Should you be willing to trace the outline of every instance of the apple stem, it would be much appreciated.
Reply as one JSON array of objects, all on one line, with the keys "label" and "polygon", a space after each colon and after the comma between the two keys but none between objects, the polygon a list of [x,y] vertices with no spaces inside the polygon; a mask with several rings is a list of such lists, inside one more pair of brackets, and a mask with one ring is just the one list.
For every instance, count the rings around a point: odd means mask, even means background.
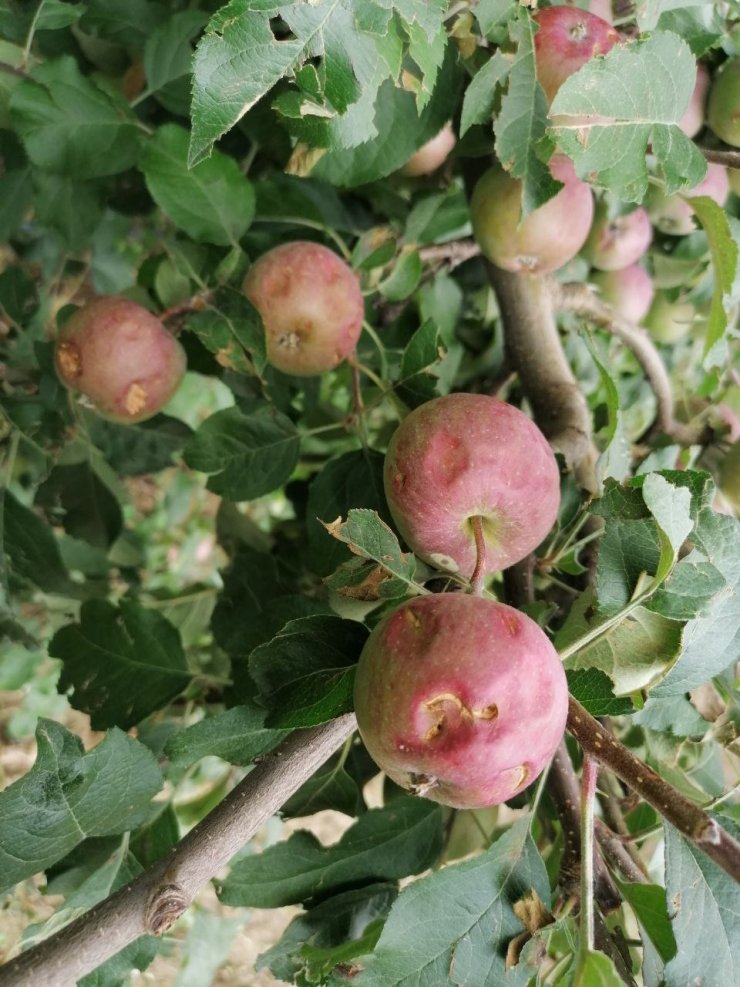
[{"label": "apple stem", "polygon": [[470,581],[471,592],[477,596],[482,596],[484,585],[486,559],[486,551],[485,540],[483,530],[483,517],[480,515],[475,515],[470,519],[472,524],[475,541],[476,551],[476,563]]}]

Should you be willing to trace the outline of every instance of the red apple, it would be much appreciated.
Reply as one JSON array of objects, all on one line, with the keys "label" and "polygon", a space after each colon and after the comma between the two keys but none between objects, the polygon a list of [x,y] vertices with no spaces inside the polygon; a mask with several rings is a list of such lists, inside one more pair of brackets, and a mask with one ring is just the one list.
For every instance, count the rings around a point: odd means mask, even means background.
[{"label": "red apple", "polygon": [[698,63],[696,81],[689,105],[679,123],[679,127],[688,137],[692,138],[703,128],[705,117],[705,109],[710,80],[709,72],[702,63]]},{"label": "red apple", "polygon": [[355,680],[355,706],[360,734],[369,754],[394,782],[414,793],[456,808],[479,808],[504,802],[529,785],[549,762],[563,735],[568,707],[567,685],[560,658],[545,634],[533,620],[510,607],[484,598],[455,593],[445,593],[414,598],[383,619],[373,630],[361,654]]},{"label": "red apple", "polygon": [[617,271],[632,265],[645,253],[652,239],[652,228],[646,209],[638,208],[629,213],[609,219],[606,210],[602,207],[597,210],[591,230],[583,250],[583,254],[595,268],[604,271]]},{"label": "red apple", "polygon": [[631,322],[638,323],[642,321],[650,307],[654,293],[652,280],[646,270],[638,265],[632,266],[615,271],[601,271],[591,274],[591,281],[598,287],[601,297],[620,315]]},{"label": "red apple", "polygon": [[644,321],[645,326],[656,341],[666,344],[670,344],[680,341],[688,336],[695,322],[697,314],[695,306],[691,303],[680,299],[673,301],[660,291],[656,296]]},{"label": "red apple", "polygon": [[[647,201],[647,208],[651,221],[661,232],[674,235],[685,235],[694,231],[698,226],[692,206],[685,198],[678,194],[667,196],[656,186],[650,186]],[[700,196],[709,196],[720,206],[724,206],[729,194],[729,181],[726,168],[720,164],[708,163],[706,176],[699,184],[684,194],[689,197]]]},{"label": "red apple", "polygon": [[88,397],[103,418],[126,424],[143,421],[160,411],[176,391],[186,371],[186,358],[182,347],[158,318],[141,306],[125,298],[109,296],[96,299],[75,312],[61,328],[55,344],[55,360],[58,376],[66,386]]},{"label": "red apple", "polygon": [[536,71],[537,77],[550,105],[564,81],[576,72],[594,56],[606,54],[621,38],[609,22],[596,15],[572,6],[552,6],[539,11],[533,18],[539,28],[534,38]]},{"label": "red apple", "polygon": [[261,316],[265,327],[267,359],[272,365],[283,372],[298,376],[310,376],[332,370],[354,351],[361,331],[364,315],[363,298],[357,277],[350,267],[329,248],[312,242],[294,241],[274,248],[259,258],[248,272],[243,285],[244,291]]},{"label": "red apple", "polygon": [[476,184],[470,203],[473,233],[484,255],[495,264],[511,272],[547,274],[563,266],[579,252],[588,236],[593,216],[593,197],[589,186],[577,178],[571,160],[563,156],[556,156],[549,162],[552,175],[564,184],[555,197],[523,218],[521,206],[521,182],[512,178],[498,166],[489,169]]},{"label": "red apple", "polygon": [[456,393],[424,403],[405,418],[392,437],[385,460],[384,483],[387,501],[399,531],[415,553],[432,565],[470,577],[476,566],[475,525],[480,521],[485,544],[485,573],[498,571],[522,559],[544,539],[557,517],[560,498],[558,466],[548,443],[534,423],[518,409],[489,395]]},{"label": "red apple", "polygon": [[450,124],[448,124],[411,156],[401,170],[404,175],[411,177],[429,175],[438,169],[446,160],[456,144],[456,137]]},{"label": "red apple", "polygon": [[729,144],[735,147],[740,147],[740,57],[736,56],[727,60],[720,69],[713,80],[708,99],[707,122],[716,135]]}]

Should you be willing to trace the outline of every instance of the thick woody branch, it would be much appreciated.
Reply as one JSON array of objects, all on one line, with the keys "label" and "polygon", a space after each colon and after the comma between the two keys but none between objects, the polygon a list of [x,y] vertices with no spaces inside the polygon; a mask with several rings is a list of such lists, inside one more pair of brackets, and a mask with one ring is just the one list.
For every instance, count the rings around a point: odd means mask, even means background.
[{"label": "thick woody branch", "polygon": [[572,697],[570,697],[567,728],[584,750],[610,770],[674,826],[679,832],[690,840],[736,880],[740,883],[740,844],[701,808],[690,801],[616,739]]},{"label": "thick woody branch", "polygon": [[564,354],[554,316],[553,302],[547,282],[539,276],[509,273],[487,262],[489,279],[495,291],[501,313],[507,356],[518,374],[524,391],[533,409],[536,422],[555,449],[561,452],[582,487],[592,493],[596,491],[595,468],[596,454],[592,439],[592,419],[585,397]]},{"label": "thick woody branch", "polygon": [[550,288],[553,304],[558,309],[571,312],[586,319],[599,327],[608,331],[626,345],[632,352],[647,376],[657,400],[657,413],[656,426],[681,444],[689,445],[697,440],[698,435],[676,422],[674,401],[670,379],[662,359],[646,330],[619,316],[610,305],[601,300],[590,286],[583,284],[558,285],[552,282]]},{"label": "thick woody branch", "polygon": [[73,987],[76,982],[143,934],[162,934],[189,906],[202,886],[222,869],[232,857],[353,732],[357,723],[352,713],[318,727],[294,732],[273,752],[267,755],[222,802],[165,857],[143,872],[138,877],[54,935],[0,967],[0,987]]}]

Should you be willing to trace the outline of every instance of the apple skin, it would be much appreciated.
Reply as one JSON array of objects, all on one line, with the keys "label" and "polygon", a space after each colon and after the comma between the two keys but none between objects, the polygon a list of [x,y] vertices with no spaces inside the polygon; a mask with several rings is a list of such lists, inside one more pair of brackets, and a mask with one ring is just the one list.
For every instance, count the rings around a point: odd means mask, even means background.
[{"label": "apple skin", "polygon": [[409,414],[393,434],[384,463],[384,486],[389,509],[401,535],[416,554],[434,566],[470,577],[475,569],[477,556],[471,518],[481,515],[486,548],[485,573],[499,571],[522,559],[542,541],[556,520],[560,501],[559,468],[546,439],[534,423],[518,409],[489,395],[456,393],[424,403]]},{"label": "apple skin", "polygon": [[313,376],[332,370],[354,351],[361,331],[364,317],[364,303],[357,276],[341,258],[325,246],[307,241],[294,241],[274,248],[260,257],[245,276],[243,290],[262,318],[265,327],[267,360],[277,369],[294,376]]},{"label": "apple skin", "polygon": [[156,316],[138,304],[122,297],[106,296],[94,300],[73,313],[61,329],[55,343],[55,364],[58,376],[64,385],[89,397],[100,416],[117,423],[130,424],[146,420],[159,412],[175,393],[186,371],[186,358],[183,348]]},{"label": "apple skin", "polygon": [[430,140],[411,156],[401,170],[402,174],[409,177],[416,177],[429,175],[436,171],[447,159],[455,146],[457,139],[450,124],[447,124]]},{"label": "apple skin", "polygon": [[497,165],[483,174],[475,186],[470,204],[473,233],[484,255],[497,266],[514,273],[544,274],[553,272],[567,263],[581,250],[591,228],[594,206],[590,186],[577,178],[571,160],[563,156],[555,156],[549,164],[553,176],[564,184],[555,197],[522,219],[521,198],[521,182],[511,177]]},{"label": "apple skin", "polygon": [[414,598],[393,611],[374,628],[361,653],[354,686],[355,706],[360,735],[371,757],[393,781],[408,790],[451,807],[473,809],[498,804],[520,792],[538,776],[553,755],[563,735],[568,709],[567,683],[560,658],[543,631],[532,619],[508,606],[484,598],[457,593],[443,593]]},{"label": "apple skin", "polygon": [[740,196],[740,172],[736,169],[728,169],[728,177],[731,191],[737,196]]},{"label": "apple skin", "polygon": [[606,54],[620,40],[620,35],[609,22],[596,15],[572,6],[552,6],[539,11],[533,18],[539,28],[534,38],[536,72],[538,81],[544,90],[549,104],[551,104],[560,86],[594,56]]},{"label": "apple skin", "polygon": [[617,271],[632,265],[643,256],[652,240],[652,228],[650,219],[645,209],[640,207],[627,214],[609,219],[604,208],[598,209],[590,232],[582,253],[592,266],[602,271]]},{"label": "apple skin", "polygon": [[698,63],[695,87],[686,111],[679,122],[679,126],[686,136],[693,138],[702,129],[705,119],[705,110],[710,82],[710,76],[705,64]]},{"label": "apple skin", "polygon": [[636,324],[641,323],[650,308],[654,294],[652,279],[645,269],[636,264],[616,271],[604,271],[596,272],[589,278],[599,289],[601,297],[622,317]]},{"label": "apple skin", "polygon": [[644,321],[644,325],[656,341],[665,344],[672,344],[686,338],[690,333],[695,321],[697,313],[695,307],[692,303],[678,300],[672,301],[660,291],[656,296]]},{"label": "apple skin", "polygon": [[733,57],[726,61],[715,76],[710,89],[707,111],[707,122],[714,133],[732,147],[740,147],[740,57]]},{"label": "apple skin", "polygon": [[[685,235],[692,232],[698,228],[691,205],[679,194],[667,196],[655,186],[651,186],[648,192],[647,203],[647,210],[653,225],[663,233],[674,235]],[[720,164],[708,163],[706,176],[699,184],[684,194],[689,197],[707,196],[713,199],[718,205],[723,206],[728,198],[730,187],[727,169]]]}]

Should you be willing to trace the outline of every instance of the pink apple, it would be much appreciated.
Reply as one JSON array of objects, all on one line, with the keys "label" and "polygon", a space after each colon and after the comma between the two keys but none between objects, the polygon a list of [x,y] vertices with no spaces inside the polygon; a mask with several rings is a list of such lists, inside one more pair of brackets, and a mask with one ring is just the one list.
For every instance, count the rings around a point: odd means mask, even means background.
[{"label": "pink apple", "polygon": [[621,38],[609,22],[593,14],[573,6],[552,6],[539,11],[533,18],[539,28],[534,39],[537,78],[550,104],[564,81],[576,72],[594,56],[606,54]]},{"label": "pink apple", "polygon": [[459,808],[477,808],[502,803],[529,785],[549,762],[563,735],[568,707],[568,689],[560,658],[545,634],[533,620],[513,608],[484,598],[456,593],[444,593],[415,598],[399,607],[376,626],[362,650],[355,681],[355,706],[360,734],[371,757],[399,786],[435,801]]},{"label": "pink apple", "polygon": [[350,267],[329,248],[312,242],[294,241],[274,248],[259,258],[248,272],[243,285],[244,292],[262,317],[265,329],[267,359],[274,367],[286,373],[299,376],[317,375],[335,368],[354,351],[361,331],[364,315],[363,298],[357,277]]},{"label": "pink apple", "polygon": [[638,208],[629,213],[609,219],[605,210],[602,206],[597,211],[591,230],[583,250],[583,254],[593,267],[603,271],[616,271],[634,264],[646,251],[652,239],[652,229],[649,217],[645,209]]},{"label": "pink apple", "polygon": [[484,255],[496,265],[511,272],[545,274],[560,268],[578,253],[587,238],[593,218],[593,197],[589,186],[577,178],[571,160],[563,156],[556,156],[549,162],[552,175],[564,184],[555,197],[522,219],[521,183],[496,166],[485,172],[476,185],[470,202],[471,216],[474,235]]},{"label": "pink apple", "polygon": [[456,144],[456,137],[451,125],[447,124],[440,132],[412,155],[401,170],[404,175],[411,177],[423,176],[431,174],[439,168],[447,159]]},{"label": "pink apple", "polygon": [[680,128],[688,137],[692,138],[703,128],[705,117],[705,109],[710,80],[709,72],[702,63],[698,63],[696,81],[689,105],[679,123]]},{"label": "pink apple", "polygon": [[[699,225],[694,216],[694,212],[690,202],[678,194],[667,196],[655,186],[650,186],[647,201],[647,208],[651,221],[661,232],[674,235],[685,235],[694,231]],[[708,163],[706,176],[699,184],[684,194],[688,197],[707,196],[713,199],[719,206],[724,206],[729,194],[729,181],[726,168],[720,164]]]},{"label": "pink apple", "polygon": [[131,424],[145,420],[160,411],[178,389],[186,370],[186,358],[182,347],[158,318],[141,306],[125,298],[109,296],[98,298],[79,309],[69,318],[60,331],[55,344],[55,362],[58,376],[65,385],[89,398],[101,416],[120,423]]},{"label": "pink apple", "polygon": [[727,60],[716,74],[710,89],[707,112],[707,121],[713,132],[725,142],[735,147],[740,147],[740,57],[735,56]]},{"label": "pink apple", "polygon": [[654,293],[652,280],[646,270],[637,264],[617,271],[600,271],[593,274],[590,279],[597,287],[602,298],[622,317],[636,324],[641,323],[650,307]]},{"label": "pink apple", "polygon": [[560,498],[558,466],[548,443],[534,423],[518,409],[491,396],[467,393],[456,393],[424,403],[405,418],[392,437],[385,460],[384,482],[387,501],[399,532],[417,555],[434,566],[471,577],[476,566],[475,526],[480,522],[485,542],[485,573],[500,570],[523,558],[545,538],[557,516]]}]

